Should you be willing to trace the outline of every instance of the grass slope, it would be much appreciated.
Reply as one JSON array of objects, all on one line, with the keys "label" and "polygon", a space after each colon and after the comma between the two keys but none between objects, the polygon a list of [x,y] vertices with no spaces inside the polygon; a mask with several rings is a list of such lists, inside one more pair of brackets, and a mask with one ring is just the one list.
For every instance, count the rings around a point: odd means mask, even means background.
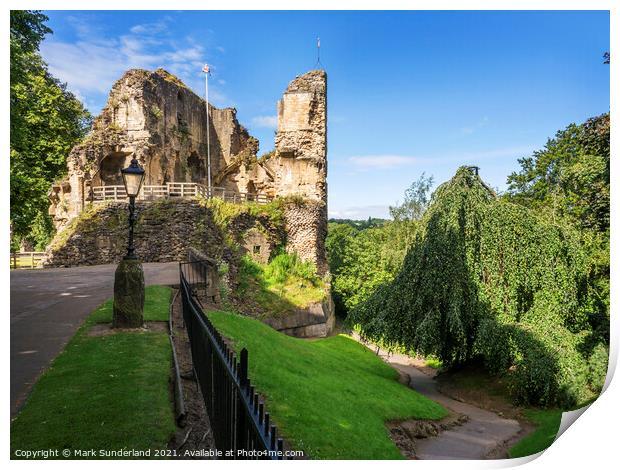
[{"label": "grass slope", "polygon": [[[163,332],[127,332],[95,337],[87,336],[87,329],[96,323],[111,322],[113,301],[109,300],[95,310],[36,384],[25,406],[11,424],[11,449],[13,457],[16,449],[116,449],[124,448],[141,450],[166,448],[168,441],[175,429],[173,410],[169,393],[169,380],[171,364],[171,351],[168,336]],[[145,320],[167,321],[171,290],[161,286],[151,286],[146,288]]]},{"label": "grass slope", "polygon": [[239,272],[239,283],[237,295],[246,302],[250,299],[256,303],[262,313],[262,317],[273,316],[282,316],[290,313],[300,308],[306,308],[311,304],[323,301],[326,297],[328,289],[326,284],[316,273],[316,269],[311,263],[300,260],[296,254],[281,253],[276,256],[267,264],[259,264],[246,255],[241,260]]},{"label": "grass slope", "polygon": [[256,320],[225,312],[210,312],[209,316],[220,331],[233,341],[236,350],[246,347],[249,352],[249,374],[254,384],[266,398],[268,410],[283,434],[295,449],[303,450],[310,458],[335,459],[399,459],[403,457],[389,437],[385,422],[391,419],[406,418],[439,419],[448,414],[443,407],[398,382],[396,371],[363,346],[343,335],[312,341],[293,338],[282,334]]},{"label": "grass slope", "polygon": [[512,447],[509,451],[509,456],[512,458],[528,456],[542,451],[549,447],[553,442],[559,429],[562,413],[562,411],[555,409],[531,409],[524,410],[523,414],[536,425],[535,431],[524,438]]}]

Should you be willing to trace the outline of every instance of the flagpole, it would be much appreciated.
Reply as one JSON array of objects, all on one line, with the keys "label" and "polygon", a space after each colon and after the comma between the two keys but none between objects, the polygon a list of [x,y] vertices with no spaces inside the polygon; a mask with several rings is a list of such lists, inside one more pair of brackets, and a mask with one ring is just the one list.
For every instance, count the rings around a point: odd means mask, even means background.
[{"label": "flagpole", "polygon": [[210,133],[209,112],[208,89],[208,78],[209,74],[208,69],[205,73],[205,96],[206,116],[206,120],[207,130],[206,134],[207,138],[207,163],[208,185],[208,197],[212,197],[212,191],[211,168],[210,145]]}]

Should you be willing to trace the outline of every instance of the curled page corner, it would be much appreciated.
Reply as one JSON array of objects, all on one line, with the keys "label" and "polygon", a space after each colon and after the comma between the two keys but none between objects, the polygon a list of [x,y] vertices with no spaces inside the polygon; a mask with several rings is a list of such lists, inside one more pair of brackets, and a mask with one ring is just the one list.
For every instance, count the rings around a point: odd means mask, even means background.
[{"label": "curled page corner", "polygon": [[554,440],[554,443],[577,419],[592,405],[590,404],[576,410],[567,411],[562,413],[560,425],[558,431]]},{"label": "curled page corner", "polygon": [[539,457],[544,453],[544,450],[533,454],[521,457],[506,459],[502,460],[508,464],[504,467],[507,468],[517,467],[523,465],[524,465],[533,461]]}]

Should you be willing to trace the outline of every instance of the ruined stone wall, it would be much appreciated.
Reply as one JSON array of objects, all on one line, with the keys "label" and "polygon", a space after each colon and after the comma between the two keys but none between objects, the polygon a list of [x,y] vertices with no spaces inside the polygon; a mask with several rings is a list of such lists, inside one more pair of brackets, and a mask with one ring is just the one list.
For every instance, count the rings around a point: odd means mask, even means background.
[{"label": "ruined stone wall", "polygon": [[[58,230],[80,212],[89,198],[90,186],[121,185],[120,169],[126,167],[134,154],[146,171],[145,185],[162,185],[169,182],[207,182],[207,154],[206,109],[204,100],[195,94],[174,76],[161,69],[154,72],[135,69],[127,72],[114,84],[102,113],[95,119],[92,131],[83,142],[72,149],[67,162],[68,178],[54,185],[50,193],[50,211]],[[210,105],[209,138],[211,153],[211,168],[213,179],[217,179],[220,186],[237,191],[246,191],[245,181],[217,177],[239,161],[255,158],[259,143],[238,122],[234,108],[218,109]]]},{"label": "ruined stone wall", "polygon": [[[143,262],[185,261],[190,247],[200,249],[214,259],[230,261],[230,255],[225,253],[224,235],[221,228],[215,225],[213,211],[196,201],[186,200],[162,200],[154,202],[137,202],[136,207],[137,220],[135,228],[136,252]],[[301,203],[287,203],[283,210],[284,220],[281,226],[272,223],[267,215],[252,216],[243,212],[226,226],[226,231],[241,248],[240,254],[248,253],[261,262],[267,262],[275,247],[283,245],[287,251],[298,253],[301,258],[313,262],[322,276],[327,270],[324,241],[327,230],[326,218],[323,205],[316,201],[305,201]],[[89,207],[63,231],[59,232],[48,248],[44,263],[47,267],[90,265],[117,263],[126,253],[128,228],[127,203],[114,202]],[[256,246],[260,246],[259,253],[253,253]]]},{"label": "ruined stone wall", "polygon": [[[165,202],[160,203],[136,203],[136,213],[138,218],[135,228],[135,239],[136,253],[141,261],[152,262],[186,261],[188,250],[191,246],[200,247],[214,258],[222,258],[223,238],[206,209],[195,202],[185,201]],[[63,231],[57,235],[47,251],[44,266],[52,267],[106,264],[119,262],[127,252],[128,222],[127,203],[108,203],[88,208]]]},{"label": "ruined stone wall", "polygon": [[295,194],[327,202],[327,76],[323,70],[314,70],[298,77],[290,83],[278,104],[278,128],[275,139],[275,156],[267,163],[275,173],[275,186],[277,195],[288,195]]},{"label": "ruined stone wall", "polygon": [[[282,227],[278,227],[266,216],[253,216],[243,213],[233,219],[224,230],[216,224],[212,209],[192,200],[161,200],[154,202],[136,203],[135,247],[137,256],[144,262],[187,261],[189,248],[196,248],[211,258],[228,263],[235,274],[236,260],[242,253],[233,253],[225,238],[229,236],[242,247],[258,242],[255,231],[259,231],[264,236],[260,242],[265,250],[271,251],[274,246],[284,243],[285,235]],[[128,212],[126,203],[108,203],[89,207],[70,223],[68,227],[57,235],[48,248],[43,263],[47,267],[73,266],[117,263],[126,255],[128,231]]]},{"label": "ruined stone wall", "polygon": [[327,233],[327,76],[324,70],[313,70],[296,78],[290,83],[278,104],[278,128],[275,139],[275,153],[265,164],[274,174],[275,194],[282,196],[298,195],[307,200],[307,204],[294,206],[286,212],[288,244],[287,249],[291,251],[297,251],[301,258],[316,263],[318,273],[324,274],[327,270],[325,250],[325,241]]},{"label": "ruined stone wall", "polygon": [[[198,202],[190,200],[162,200],[154,202],[138,202],[136,206],[137,222],[135,228],[136,252],[143,262],[186,261],[189,247],[200,249],[215,259],[230,261],[230,254],[225,254],[224,237],[221,227],[214,226],[214,217],[211,210]],[[317,201],[304,201],[299,203],[292,202],[285,205],[283,211],[284,219],[282,227],[272,223],[267,215],[253,216],[243,213],[233,219],[225,230],[241,248],[240,254],[248,253],[258,261],[267,262],[275,248],[283,245],[288,252],[296,252],[301,259],[313,262],[317,267],[317,271],[321,276],[328,271],[324,243],[327,232],[325,206]],[[119,202],[90,206],[64,230],[59,232],[48,248],[44,263],[47,267],[90,265],[117,263],[126,253],[128,222],[127,204]],[[256,247],[261,247],[255,254]]]},{"label": "ruined stone wall", "polygon": [[[146,171],[145,185],[157,185],[181,181],[206,183],[207,176],[206,113],[204,100],[191,91],[177,78],[162,69],[152,72],[137,69],[128,71],[114,85],[102,113],[95,120],[93,130],[86,140],[74,148],[68,158],[68,177],[54,186],[50,194],[50,212],[60,233],[55,242],[68,238],[61,230],[86,207],[91,186],[122,184],[120,170],[128,165],[134,155]],[[297,77],[290,82],[277,106],[278,122],[274,152],[267,158],[257,160],[258,142],[237,121],[235,108],[220,109],[210,106],[210,140],[213,184],[240,192],[263,193],[273,196],[298,196],[309,203],[294,206],[286,210],[287,250],[298,252],[302,259],[314,262],[321,274],[327,271],[325,256],[325,240],[327,229],[327,78],[325,71],[315,70]],[[53,265],[71,265],[115,262],[122,257],[124,248],[101,240],[124,238],[124,231],[106,233],[104,229],[93,240],[86,225],[82,239],[78,233],[67,241],[67,248],[51,255],[49,263]],[[190,212],[184,210],[168,224],[151,224],[154,237],[147,236],[149,246],[143,246],[144,261],[180,259],[177,255],[186,252]],[[115,209],[111,206],[99,216],[110,221]],[[163,242],[172,243],[167,255]],[[158,230],[162,232],[161,242],[155,238]],[[248,242],[246,249],[262,244]],[[172,234],[178,224],[179,237]],[[101,250],[96,256],[87,250]],[[196,213],[197,221],[203,213]]]}]

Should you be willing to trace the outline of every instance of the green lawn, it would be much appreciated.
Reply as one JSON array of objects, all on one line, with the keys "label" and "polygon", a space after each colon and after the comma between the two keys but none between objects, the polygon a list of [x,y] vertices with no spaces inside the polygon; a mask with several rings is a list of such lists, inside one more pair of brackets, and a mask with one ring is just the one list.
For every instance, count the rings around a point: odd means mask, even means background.
[{"label": "green lawn", "polygon": [[[11,424],[11,456],[18,449],[118,449],[123,448],[143,450],[150,449],[165,449],[170,438],[175,431],[174,413],[169,390],[169,381],[171,366],[171,350],[167,332],[125,332],[96,337],[87,335],[87,330],[96,323],[110,322],[112,318],[112,301],[110,300],[95,310],[36,384],[26,404]],[[146,288],[145,320],[167,321],[171,289],[161,286],[151,286]]]},{"label": "green lawn", "polygon": [[526,417],[536,425],[536,430],[520,441],[509,450],[509,455],[511,458],[522,457],[534,454],[544,450],[552,444],[556,436],[559,429],[561,419],[562,411],[555,409],[529,409],[522,412]]},{"label": "green lawn", "polygon": [[386,420],[402,418],[439,419],[448,414],[444,408],[398,382],[396,371],[386,364],[372,352],[345,335],[316,340],[297,339],[282,334],[254,319],[224,312],[209,312],[209,316],[221,333],[233,341],[235,349],[247,348],[249,352],[249,374],[253,383],[266,398],[267,408],[284,436],[295,449],[302,450],[311,458],[334,459],[403,459],[398,449],[391,441],[385,424]]}]

